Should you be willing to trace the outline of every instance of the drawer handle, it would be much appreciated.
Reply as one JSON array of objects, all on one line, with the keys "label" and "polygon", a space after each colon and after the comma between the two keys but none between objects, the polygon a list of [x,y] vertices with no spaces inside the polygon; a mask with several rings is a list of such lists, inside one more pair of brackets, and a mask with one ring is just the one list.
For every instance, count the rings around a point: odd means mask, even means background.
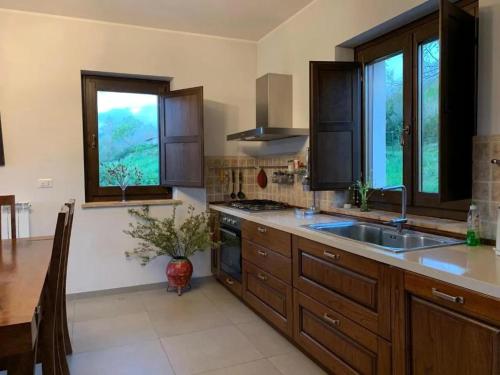
[{"label": "drawer handle", "polygon": [[257,227],[258,232],[262,233],[266,233],[267,232],[267,228],[265,228],[258,226],[260,227]]},{"label": "drawer handle", "polygon": [[266,257],[268,255],[266,251],[260,250],[258,250],[257,253],[262,256]]},{"label": "drawer handle", "polygon": [[451,302],[459,304],[464,304],[464,298],[460,296],[453,296],[442,292],[435,288],[432,288],[432,295],[438,298]]},{"label": "drawer handle", "polygon": [[340,255],[339,254],[335,254],[328,251],[324,251],[324,256],[334,260],[338,260],[340,259]]},{"label": "drawer handle", "polygon": [[324,320],[331,324],[335,326],[340,326],[340,320],[331,318],[328,314],[329,313],[324,313],[323,316]]},{"label": "drawer handle", "polygon": [[225,278],[227,279],[225,280],[227,284],[232,285],[234,285],[234,281],[229,278]]},{"label": "drawer handle", "polygon": [[261,280],[265,281],[267,280],[267,276],[264,275],[260,273],[256,275],[258,276],[257,277]]}]

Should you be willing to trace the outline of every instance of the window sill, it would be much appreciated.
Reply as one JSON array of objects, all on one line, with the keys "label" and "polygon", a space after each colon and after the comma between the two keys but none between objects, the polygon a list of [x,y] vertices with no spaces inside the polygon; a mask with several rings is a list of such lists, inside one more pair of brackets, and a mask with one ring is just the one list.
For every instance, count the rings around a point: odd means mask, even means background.
[{"label": "window sill", "polygon": [[119,201],[95,202],[90,202],[84,203],[80,206],[84,209],[95,208],[104,208],[125,207],[148,206],[171,205],[178,205],[182,204],[182,200],[168,199],[157,199],[155,200],[143,200]]}]

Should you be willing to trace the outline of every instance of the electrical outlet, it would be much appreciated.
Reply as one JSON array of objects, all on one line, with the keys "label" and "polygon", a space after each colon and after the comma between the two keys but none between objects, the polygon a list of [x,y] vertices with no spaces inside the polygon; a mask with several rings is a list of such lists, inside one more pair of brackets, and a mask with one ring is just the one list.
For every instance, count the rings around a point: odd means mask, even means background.
[{"label": "electrical outlet", "polygon": [[39,179],[38,180],[38,188],[52,188],[53,186],[53,180],[50,178],[41,178]]}]

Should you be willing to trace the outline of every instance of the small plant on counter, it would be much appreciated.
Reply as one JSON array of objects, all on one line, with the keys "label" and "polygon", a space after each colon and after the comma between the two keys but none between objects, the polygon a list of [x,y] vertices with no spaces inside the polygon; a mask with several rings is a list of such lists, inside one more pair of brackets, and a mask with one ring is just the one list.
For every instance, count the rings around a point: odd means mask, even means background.
[{"label": "small plant on counter", "polygon": [[110,186],[119,186],[122,191],[122,201],[125,201],[125,192],[127,188],[130,184],[139,185],[141,183],[143,176],[142,172],[135,166],[128,166],[121,162],[111,162],[106,164],[101,163],[101,167],[103,171],[102,179],[105,185]]},{"label": "small plant on counter", "polygon": [[373,192],[373,191],[374,190],[370,191],[370,184],[367,180],[367,182],[363,182],[359,180],[356,183],[356,187],[357,187],[360,198],[360,211],[365,212],[369,211],[368,203],[368,199],[369,199]]},{"label": "small plant on counter", "polygon": [[174,287],[181,296],[183,288],[190,285],[193,268],[189,258],[197,252],[202,251],[216,245],[212,238],[210,230],[210,218],[209,213],[203,212],[198,214],[194,214],[194,207],[190,205],[187,211],[187,217],[180,225],[176,227],[176,209],[175,205],[171,216],[162,219],[151,216],[148,206],[141,209],[129,209],[129,214],[136,219],[136,223],[129,223],[130,229],[123,232],[140,241],[137,247],[132,251],[125,251],[126,258],[138,258],[144,266],[156,257],[166,255],[171,257],[166,270],[169,288]]}]

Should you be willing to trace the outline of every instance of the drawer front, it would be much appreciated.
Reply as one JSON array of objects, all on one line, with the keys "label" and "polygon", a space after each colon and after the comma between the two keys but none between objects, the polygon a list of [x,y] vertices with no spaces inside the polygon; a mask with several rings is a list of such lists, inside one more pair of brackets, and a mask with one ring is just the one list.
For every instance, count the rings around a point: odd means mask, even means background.
[{"label": "drawer front", "polygon": [[292,284],[292,263],[291,258],[286,257],[278,253],[256,244],[247,240],[243,240],[242,249],[243,258],[247,260],[262,269],[270,273],[289,284]]},{"label": "drawer front", "polygon": [[459,312],[461,312],[482,319],[486,320],[496,325],[500,325],[500,300],[467,289],[430,278],[409,272],[405,272],[405,289],[415,295],[428,299]]},{"label": "drawer front", "polygon": [[374,261],[298,237],[294,237],[293,280],[294,287],[331,308],[358,322],[368,329],[389,339],[390,335],[390,275],[387,267]]},{"label": "drawer front", "polygon": [[383,339],[354,322],[296,290],[294,290],[294,338],[301,347],[317,359],[335,374],[389,374],[391,370],[391,351],[390,344]]},{"label": "drawer front", "polygon": [[246,261],[243,261],[243,299],[266,319],[282,332],[290,336],[292,335],[292,315],[293,311],[292,298],[292,287],[265,271]]},{"label": "drawer front", "polygon": [[291,234],[267,226],[244,220],[242,226],[242,237],[255,243],[279,253],[287,257],[291,257]]},{"label": "drawer front", "polygon": [[237,280],[222,271],[219,271],[219,273],[217,277],[217,279],[233,293],[240,298],[242,297],[242,284]]}]

